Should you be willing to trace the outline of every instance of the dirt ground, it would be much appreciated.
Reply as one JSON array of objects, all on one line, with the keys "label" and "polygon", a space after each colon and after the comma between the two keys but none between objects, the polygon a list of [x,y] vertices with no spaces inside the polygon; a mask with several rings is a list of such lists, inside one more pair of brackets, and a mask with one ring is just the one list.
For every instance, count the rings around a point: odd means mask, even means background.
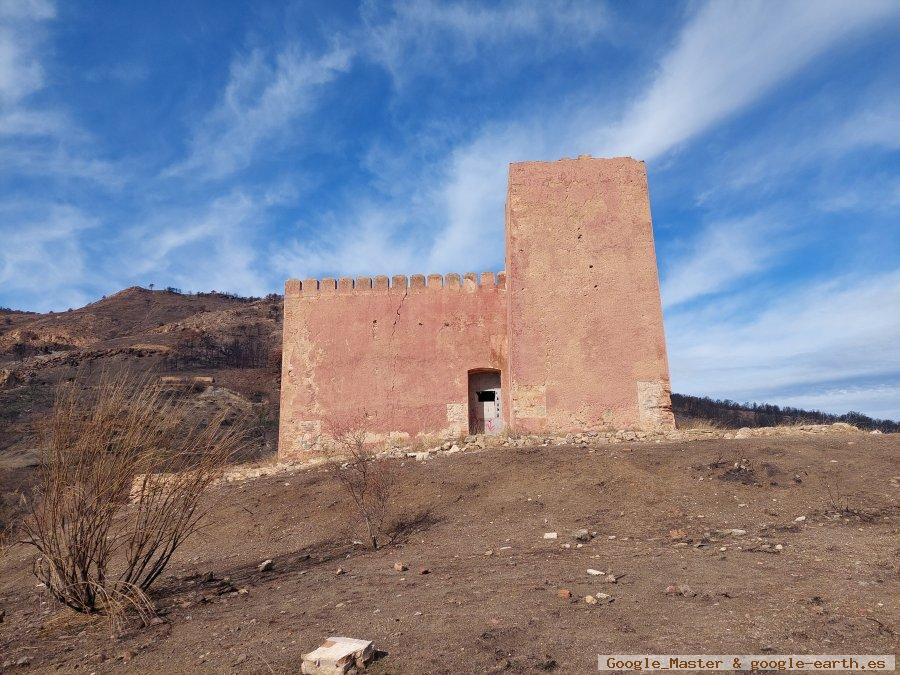
[{"label": "dirt ground", "polygon": [[[347,499],[323,469],[219,487],[212,525],[182,549],[154,595],[163,621],[113,637],[104,621],[80,617],[54,606],[29,574],[29,552],[17,547],[0,567],[0,662],[28,661],[6,671],[149,672],[298,672],[302,656],[332,634],[371,639],[386,653],[368,670],[373,673],[595,672],[597,653],[895,653],[900,598],[897,571],[899,435],[838,434],[672,443],[633,443],[587,448],[565,447],[511,448],[462,453],[422,462],[397,460],[394,514],[405,521],[398,543],[373,552],[354,545],[346,525]],[[586,604],[584,595],[607,592],[614,601]],[[580,527],[597,533],[583,544],[571,536]],[[615,583],[587,573],[588,568],[613,573]],[[272,570],[258,572],[259,563],[272,558]],[[407,571],[394,570],[397,560],[409,565]]]}]

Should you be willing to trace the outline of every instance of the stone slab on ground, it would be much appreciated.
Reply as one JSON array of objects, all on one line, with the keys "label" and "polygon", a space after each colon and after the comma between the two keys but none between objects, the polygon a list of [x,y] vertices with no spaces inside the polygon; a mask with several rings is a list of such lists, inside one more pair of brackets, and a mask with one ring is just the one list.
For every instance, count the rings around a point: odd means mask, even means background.
[{"label": "stone slab on ground", "polygon": [[363,670],[374,657],[375,649],[372,641],[343,637],[331,636],[317,648],[303,657],[301,672],[305,675],[342,675],[354,667]]}]

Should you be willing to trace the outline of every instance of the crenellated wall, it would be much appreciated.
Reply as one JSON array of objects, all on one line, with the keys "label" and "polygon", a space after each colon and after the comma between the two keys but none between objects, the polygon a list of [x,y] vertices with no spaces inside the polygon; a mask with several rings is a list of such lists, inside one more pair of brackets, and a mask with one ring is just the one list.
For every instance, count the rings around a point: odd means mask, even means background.
[{"label": "crenellated wall", "polygon": [[377,436],[414,437],[419,434],[450,437],[468,433],[468,371],[485,368],[506,371],[506,306],[505,273],[465,274],[361,277],[290,280],[286,283],[279,457],[285,461],[313,450],[316,439],[332,425],[342,428],[362,426]]},{"label": "crenellated wall", "polygon": [[374,440],[422,435],[447,438],[468,433],[471,414],[477,423],[479,398],[469,396],[469,374],[474,371],[500,371],[502,424],[513,432],[563,433],[583,429],[674,429],[674,424],[645,164],[630,158],[600,159],[582,157],[554,162],[525,162],[511,165],[506,214],[506,273],[356,277],[292,280],[286,282],[279,457],[286,461],[316,450],[316,442],[334,429],[365,428]]}]

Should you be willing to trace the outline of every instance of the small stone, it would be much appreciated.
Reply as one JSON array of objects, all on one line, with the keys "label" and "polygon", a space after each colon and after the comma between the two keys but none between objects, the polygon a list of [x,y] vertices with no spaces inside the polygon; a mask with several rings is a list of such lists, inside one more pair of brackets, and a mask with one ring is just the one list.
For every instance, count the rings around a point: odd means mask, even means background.
[{"label": "small stone", "polygon": [[430,569],[426,567],[421,567],[419,570],[419,574],[424,575],[426,575],[430,573]]},{"label": "small stone", "polygon": [[557,593],[559,597],[565,599],[569,599],[573,596],[572,592],[568,589],[559,589]]},{"label": "small stone", "polygon": [[492,556],[493,554],[493,550],[488,550],[484,552],[485,557],[486,556]]},{"label": "small stone", "polygon": [[401,572],[408,570],[408,566],[403,563],[399,561],[394,563],[393,567],[396,571]]},{"label": "small stone", "polygon": [[245,595],[249,594],[249,590],[246,588],[242,588],[238,590],[238,594],[241,595]]},{"label": "small stone", "polygon": [[612,596],[606,593],[600,592],[601,593],[597,593],[595,597],[599,600],[607,603],[612,602],[613,599]]},{"label": "small stone", "polygon": [[591,537],[590,532],[585,528],[574,530],[571,536],[578,541],[584,542],[589,541]]},{"label": "small stone", "polygon": [[346,572],[343,568],[339,567],[338,567],[335,572],[336,575],[341,575],[346,574]]},{"label": "small stone", "polygon": [[558,535],[557,532],[546,532],[542,537],[546,540],[556,540]]},{"label": "small stone", "polygon": [[678,586],[678,590],[679,594],[685,597],[694,597],[696,594],[691,587],[686,584],[682,584]]},{"label": "small stone", "polygon": [[743,536],[747,534],[747,530],[735,528],[730,530],[730,534],[734,536]]},{"label": "small stone", "polygon": [[31,661],[30,657],[24,656],[15,661],[15,665],[20,667],[28,665]]},{"label": "small stone", "polygon": [[605,574],[605,573],[599,570],[588,568],[587,570],[587,574],[593,576],[600,576]]},{"label": "small stone", "polygon": [[613,584],[617,582],[617,577],[613,574],[608,574],[602,579],[606,583],[613,583]]},{"label": "small stone", "polygon": [[775,550],[779,551],[783,550],[783,545],[781,544],[776,544],[774,548],[775,548]]},{"label": "small stone", "polygon": [[802,516],[796,517],[794,520],[794,522],[802,522],[806,521],[807,517],[804,515]]},{"label": "small stone", "polygon": [[119,654],[118,659],[126,662],[131,660],[137,656],[137,652],[131,649],[129,649]]},{"label": "small stone", "polygon": [[584,602],[588,604],[597,604],[598,600],[593,596],[589,595],[584,597]]},{"label": "small stone", "polygon": [[259,572],[265,572],[271,570],[273,567],[274,563],[272,559],[268,559],[259,564],[257,568]]}]

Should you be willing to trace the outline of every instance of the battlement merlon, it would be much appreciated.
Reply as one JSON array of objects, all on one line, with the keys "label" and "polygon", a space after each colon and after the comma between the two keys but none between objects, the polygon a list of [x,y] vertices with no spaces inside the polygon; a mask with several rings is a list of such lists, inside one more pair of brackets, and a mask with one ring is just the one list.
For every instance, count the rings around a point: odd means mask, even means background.
[{"label": "battlement merlon", "polygon": [[478,273],[470,272],[461,275],[457,273],[421,275],[415,274],[408,277],[401,275],[390,277],[384,275],[351,277],[325,277],[321,279],[309,278],[301,280],[294,278],[288,279],[285,284],[285,297],[298,297],[321,293],[343,295],[376,292],[410,293],[423,291],[444,290],[461,290],[470,292],[500,290],[506,290],[506,271]]}]

